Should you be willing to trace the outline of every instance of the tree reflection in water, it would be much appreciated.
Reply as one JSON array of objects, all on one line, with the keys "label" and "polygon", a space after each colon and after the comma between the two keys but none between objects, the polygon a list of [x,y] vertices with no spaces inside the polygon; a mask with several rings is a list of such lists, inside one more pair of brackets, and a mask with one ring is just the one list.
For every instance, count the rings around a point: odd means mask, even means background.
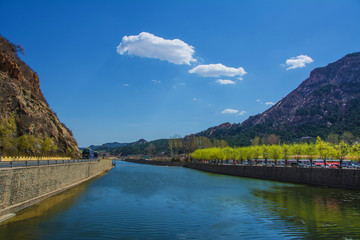
[{"label": "tree reflection in water", "polygon": [[310,238],[354,238],[358,239],[360,236],[360,216],[359,212],[360,200],[360,195],[358,191],[332,188],[317,187],[304,185],[293,185],[289,186],[276,187],[268,190],[256,190],[252,191],[252,195],[268,201],[262,201],[266,206],[263,207],[295,226],[307,229],[309,239]]}]

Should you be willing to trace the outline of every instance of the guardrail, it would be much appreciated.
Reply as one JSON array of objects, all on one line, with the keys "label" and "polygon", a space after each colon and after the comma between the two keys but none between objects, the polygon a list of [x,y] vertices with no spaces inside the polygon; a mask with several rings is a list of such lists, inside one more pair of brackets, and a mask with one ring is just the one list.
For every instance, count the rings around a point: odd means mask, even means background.
[{"label": "guardrail", "polygon": [[40,160],[20,161],[8,161],[0,162],[0,168],[14,168],[19,167],[38,166],[47,165],[66,164],[74,163],[87,162],[91,162],[100,161],[100,159],[74,159],[70,160]]}]

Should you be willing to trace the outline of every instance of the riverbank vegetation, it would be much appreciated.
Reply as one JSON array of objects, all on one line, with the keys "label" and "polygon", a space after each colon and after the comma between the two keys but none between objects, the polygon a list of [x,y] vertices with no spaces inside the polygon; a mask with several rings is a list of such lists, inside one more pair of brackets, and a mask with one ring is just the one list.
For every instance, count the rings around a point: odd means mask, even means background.
[{"label": "riverbank vegetation", "polygon": [[225,147],[221,148],[217,147],[198,149],[191,154],[190,154],[193,159],[202,160],[221,163],[228,160],[233,160],[234,163],[248,161],[249,165],[253,159],[256,162],[261,159],[267,164],[268,160],[274,160],[276,162],[281,159],[285,159],[285,165],[287,165],[287,161],[294,158],[299,163],[300,159],[308,159],[312,165],[314,159],[322,159],[325,166],[327,160],[333,159],[340,160],[340,166],[344,159],[351,159],[359,162],[360,154],[360,143],[356,142],[351,144],[341,141],[337,144],[325,141],[318,137],[315,143],[297,143],[289,144],[255,145],[243,147]]}]

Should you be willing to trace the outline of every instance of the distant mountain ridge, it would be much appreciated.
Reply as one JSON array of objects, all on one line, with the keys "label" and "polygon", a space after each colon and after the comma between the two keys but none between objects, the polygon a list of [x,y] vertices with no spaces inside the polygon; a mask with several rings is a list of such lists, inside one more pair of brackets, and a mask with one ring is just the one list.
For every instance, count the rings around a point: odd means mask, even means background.
[{"label": "distant mountain ridge", "polygon": [[113,142],[111,143],[106,143],[102,145],[90,145],[88,148],[95,150],[101,148],[112,148],[124,146],[128,145],[130,143],[121,143],[117,142]]},{"label": "distant mountain ridge", "polygon": [[226,123],[206,130],[197,134],[198,135],[227,140],[233,145],[248,145],[255,136],[262,136],[273,133],[281,136],[282,140],[289,141],[306,136],[316,137],[317,135],[324,137],[331,133],[341,133],[347,130],[356,136],[360,136],[360,52],[355,53],[349,54],[337,61],[329,64],[325,67],[317,68],[311,71],[309,78],[302,82],[298,87],[269,109],[260,114],[251,117],[240,124],[234,124]]},{"label": "distant mountain ridge", "polygon": [[[128,146],[132,146],[144,144],[149,143],[144,139],[139,139],[138,141],[130,143],[121,143],[117,142],[107,143],[100,145],[90,145],[88,148],[95,150],[110,150],[110,148],[118,148]],[[84,149],[83,147],[82,149]]]}]

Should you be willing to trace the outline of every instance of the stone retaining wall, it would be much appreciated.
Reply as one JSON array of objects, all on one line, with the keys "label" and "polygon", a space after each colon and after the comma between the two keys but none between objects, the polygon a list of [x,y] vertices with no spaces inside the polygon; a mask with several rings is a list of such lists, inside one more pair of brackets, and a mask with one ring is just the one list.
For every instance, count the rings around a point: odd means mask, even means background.
[{"label": "stone retaining wall", "polygon": [[348,169],[336,169],[314,168],[278,167],[252,166],[217,165],[207,164],[187,163],[184,167],[195,169],[208,172],[222,174],[245,177],[250,177],[263,179],[280,181],[296,183],[317,185],[353,189],[360,189],[360,170]]},{"label": "stone retaining wall", "polygon": [[98,162],[86,162],[66,164],[51,165],[0,169],[0,216],[13,212],[15,212],[34,204],[48,197],[75,186],[96,176],[107,171],[112,168],[112,160],[102,160]]}]

